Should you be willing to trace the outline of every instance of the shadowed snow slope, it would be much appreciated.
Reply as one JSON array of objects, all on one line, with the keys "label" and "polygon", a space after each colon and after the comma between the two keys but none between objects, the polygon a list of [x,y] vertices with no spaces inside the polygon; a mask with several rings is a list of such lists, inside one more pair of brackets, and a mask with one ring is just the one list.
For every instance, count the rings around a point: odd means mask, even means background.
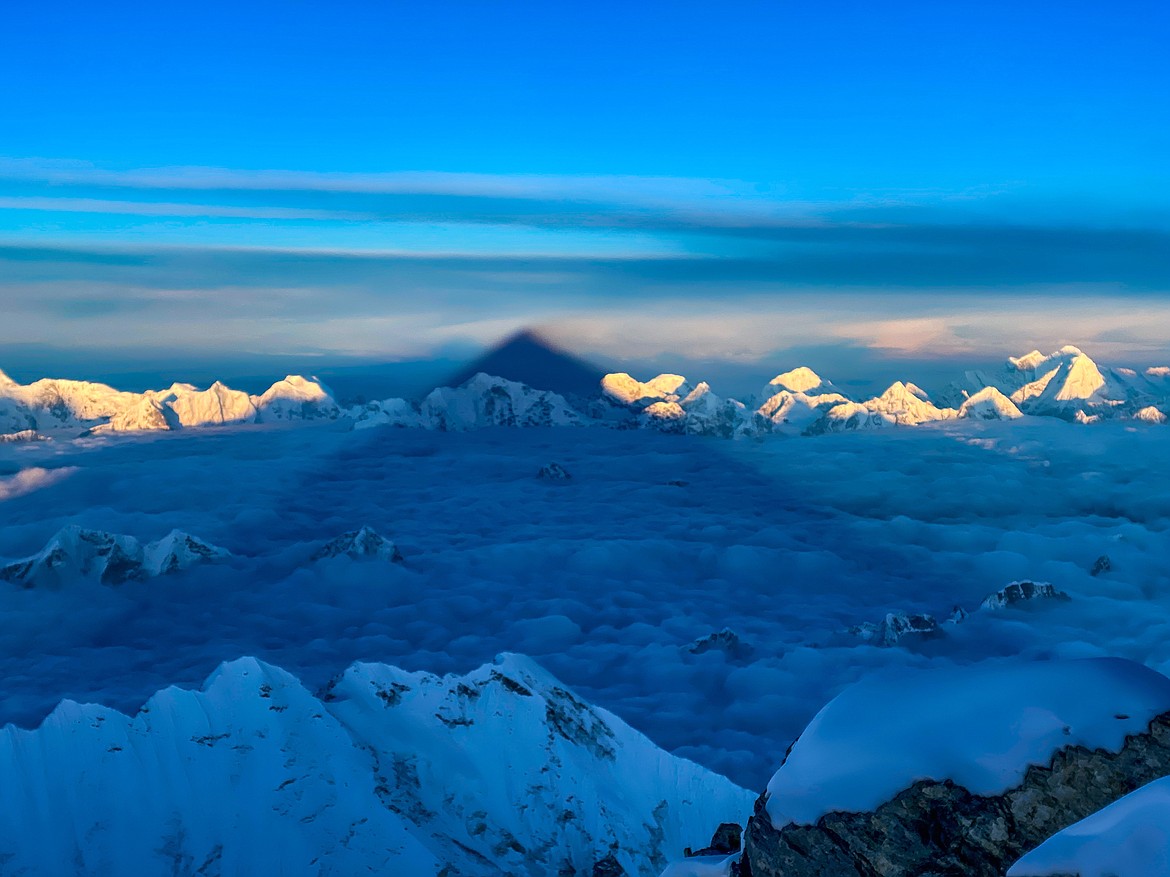
[{"label": "shadowed snow slope", "polygon": [[1153,877],[1170,873],[1170,777],[1150,783],[1057,834],[1024,856],[1008,870],[1008,877],[1063,877],[1070,874],[1079,877]]},{"label": "shadowed snow slope", "polygon": [[572,426],[582,425],[582,418],[559,394],[535,390],[522,384],[479,373],[458,388],[437,388],[423,400],[420,407],[423,425],[443,431],[460,431],[492,426],[527,427]]},{"label": "shadowed snow slope", "polygon": [[773,826],[812,824],[828,812],[869,812],[918,780],[952,780],[975,795],[990,796],[1020,784],[1028,766],[1046,764],[1057,750],[1072,745],[1117,751],[1129,735],[1145,731],[1152,719],[1170,710],[1170,678],[1133,662],[1115,659],[1092,659],[1079,661],[1011,662],[954,669],[879,674],[852,685],[822,709],[803,732],[768,785],[767,811]]},{"label": "shadowed snow slope", "polygon": [[0,810],[0,855],[8,871],[31,874],[98,873],[104,874],[211,873],[230,875],[402,874],[531,875],[590,873],[593,864],[612,853],[629,875],[653,875],[721,820],[743,821],[751,805],[751,794],[690,762],[669,756],[613,716],[583,703],[533,662],[517,656],[505,656],[465,676],[444,678],[376,664],[355,664],[320,697],[314,696],[292,675],[251,658],[224,664],[198,692],[169,688],[157,694],[133,717],[99,706],[63,702],[36,731],[6,727],[0,734]]}]

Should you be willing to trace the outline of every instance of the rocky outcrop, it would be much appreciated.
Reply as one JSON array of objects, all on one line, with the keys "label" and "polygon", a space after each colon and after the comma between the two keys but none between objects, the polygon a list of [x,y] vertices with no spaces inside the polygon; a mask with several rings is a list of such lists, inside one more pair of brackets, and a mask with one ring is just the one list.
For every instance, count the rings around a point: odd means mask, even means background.
[{"label": "rocky outcrop", "polygon": [[990,610],[1002,609],[1007,607],[1038,600],[1046,600],[1067,601],[1071,599],[1068,594],[1045,582],[1020,581],[1011,583],[1004,588],[988,596],[981,604],[981,609]]},{"label": "rocky outcrop", "polygon": [[741,658],[750,655],[753,650],[752,646],[741,639],[738,634],[729,628],[725,628],[695,640],[686,647],[687,652],[694,655],[700,655],[715,650],[721,651],[733,658]]},{"label": "rocky outcrop", "polygon": [[1108,555],[1100,555],[1094,563],[1091,569],[1090,574],[1095,577],[1112,571],[1113,567],[1111,559]]},{"label": "rocky outcrop", "polygon": [[347,532],[325,543],[311,555],[310,560],[314,562],[344,556],[356,560],[381,560],[393,563],[402,563],[403,556],[395,544],[378,533],[370,527],[365,526],[358,530]]},{"label": "rocky outcrop", "polygon": [[766,795],[759,799],[747,830],[740,875],[755,877],[903,877],[1001,877],[1014,861],[1049,837],[1154,779],[1170,775],[1170,712],[1156,717],[1145,732],[1128,737],[1118,753],[1073,746],[1059,750],[1048,765],[1029,767],[1021,784],[995,796],[977,796],[951,781],[918,781],[870,813],[831,812],[809,825],[790,824],[779,829],[773,826],[766,808]]},{"label": "rocky outcrop", "polygon": [[717,828],[709,845],[705,848],[695,851],[688,848],[684,851],[684,856],[690,858],[704,856],[726,855],[737,852],[741,849],[742,841],[742,827],[735,823],[722,823]]},{"label": "rocky outcrop", "polygon": [[537,475],[538,479],[544,480],[564,482],[572,479],[572,475],[562,466],[559,463],[551,462],[542,466]]},{"label": "rocky outcrop", "polygon": [[933,616],[926,614],[910,614],[898,612],[889,614],[879,623],[867,622],[849,628],[849,632],[863,641],[882,646],[893,646],[898,644],[900,640],[909,635],[923,637],[940,634],[939,624]]}]

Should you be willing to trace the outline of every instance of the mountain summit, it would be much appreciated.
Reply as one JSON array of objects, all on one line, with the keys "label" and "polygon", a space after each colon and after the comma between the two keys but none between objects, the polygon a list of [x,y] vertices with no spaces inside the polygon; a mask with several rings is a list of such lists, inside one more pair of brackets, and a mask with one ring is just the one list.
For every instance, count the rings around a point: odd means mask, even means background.
[{"label": "mountain summit", "polygon": [[445,382],[446,386],[459,387],[479,373],[496,376],[524,384],[535,389],[551,391],[564,395],[597,396],[604,371],[565,351],[534,330],[523,330],[509,337]]}]

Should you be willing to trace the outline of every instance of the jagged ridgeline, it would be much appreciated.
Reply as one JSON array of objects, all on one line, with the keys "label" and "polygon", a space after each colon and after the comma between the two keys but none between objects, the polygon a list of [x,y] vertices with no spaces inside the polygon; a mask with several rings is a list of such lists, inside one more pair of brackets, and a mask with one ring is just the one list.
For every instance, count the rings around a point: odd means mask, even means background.
[{"label": "jagged ridgeline", "polygon": [[590,706],[528,658],[506,655],[466,675],[440,677],[379,664],[357,663],[320,692],[312,693],[289,673],[251,658],[223,664],[198,691],[169,688],[156,694],[133,717],[101,706],[63,702],[36,730],[0,729],[0,866],[5,874],[229,875],[388,874],[414,877],[592,875],[600,868],[631,877],[654,877],[687,846],[703,846],[709,824],[741,822],[751,808],[751,793],[691,762],[666,753],[611,714]]},{"label": "jagged ridgeline", "polygon": [[584,426],[635,427],[728,438],[827,433],[970,419],[1011,420],[1026,416],[1054,417],[1083,424],[1118,418],[1163,424],[1170,406],[1170,367],[1102,369],[1075,346],[1045,356],[1037,351],[1010,359],[998,373],[968,371],[933,397],[915,383],[899,381],[874,398],[855,400],[805,366],[773,377],[756,396],[741,400],[718,396],[707,382],[692,383],[682,375],[664,374],[642,382],[625,373],[606,374],[555,350],[531,334],[521,334],[476,364],[474,374],[455,376],[451,386],[437,388],[417,403],[400,397],[345,407],[321,381],[290,375],[256,396],[216,383],[206,389],[176,382],[166,389],[134,394],[92,382],[46,379],[22,386],[0,372],[0,442],[23,442],[55,437],[268,424],[308,424],[337,420],[357,429],[382,426],[458,431],[494,426],[521,427]]}]

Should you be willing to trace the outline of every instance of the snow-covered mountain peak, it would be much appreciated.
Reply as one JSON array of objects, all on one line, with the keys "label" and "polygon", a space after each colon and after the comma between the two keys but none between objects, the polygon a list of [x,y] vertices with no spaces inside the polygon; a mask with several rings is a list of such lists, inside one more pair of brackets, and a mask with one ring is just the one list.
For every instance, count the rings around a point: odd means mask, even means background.
[{"label": "snow-covered mountain peak", "polygon": [[621,405],[646,407],[655,402],[677,402],[692,391],[684,376],[673,374],[661,374],[644,383],[637,380],[626,373],[613,373],[603,376],[601,383],[602,395]]},{"label": "snow-covered mountain peak", "polygon": [[1008,362],[1010,366],[1020,371],[1034,370],[1042,363],[1046,360],[1047,356],[1037,349],[1033,349],[1032,351],[1019,357],[1008,357]]},{"label": "snow-covered mountain peak", "polygon": [[685,377],[681,375],[670,373],[657,375],[645,384],[652,390],[665,397],[673,395],[682,396],[687,394],[689,386]]},{"label": "snow-covered mountain peak", "polygon": [[250,395],[241,391],[233,390],[218,380],[205,391],[190,391],[180,394],[169,404],[183,427],[213,426],[254,422],[258,413]]},{"label": "snow-covered mountain peak", "polygon": [[164,575],[186,569],[201,563],[223,560],[231,556],[230,552],[184,532],[176,529],[161,539],[145,545],[143,569],[145,575],[149,577]]},{"label": "snow-covered mountain peak", "polygon": [[691,763],[662,754],[649,741],[608,712],[590,706],[536,663],[521,655],[507,654],[465,675],[433,676],[375,664],[355,664],[328,690],[329,708],[375,756],[382,771],[401,779],[387,794],[387,804],[403,814],[419,814],[420,827],[430,833],[426,845],[458,860],[470,854],[510,874],[593,873],[593,866],[611,852],[629,875],[654,875],[686,846],[702,845],[711,829],[692,820],[704,809],[746,812],[750,795],[700,778],[706,772]]},{"label": "snow-covered mountain peak", "polygon": [[1014,419],[1022,417],[1022,413],[1014,403],[998,389],[992,386],[987,386],[965,399],[959,409],[959,417],[990,420],[997,419]]},{"label": "snow-covered mountain peak", "polygon": [[883,401],[893,404],[906,404],[916,401],[922,401],[922,397],[910,388],[914,385],[901,381],[896,381],[887,388],[878,398]]},{"label": "snow-covered mountain peak", "polygon": [[1058,350],[1049,354],[1045,354],[1036,349],[1019,357],[1008,357],[1008,366],[1022,372],[1037,372],[1046,366],[1078,356],[1084,356],[1083,351],[1074,345],[1064,345]]},{"label": "snow-covered mountain peak", "polygon": [[230,556],[229,552],[177,530],[159,540],[143,545],[133,537],[69,524],[56,533],[37,554],[0,567],[0,579],[27,587],[62,586],[78,580],[95,579],[108,586],[155,577],[183,570],[200,563],[220,560]]},{"label": "snow-covered mountain peak", "polygon": [[466,675],[441,677],[378,664],[355,664],[318,696],[291,674],[251,657],[222,663],[198,691],[173,687],[157,692],[134,717],[100,706],[64,702],[34,731],[0,728],[0,809],[0,844],[7,867],[25,873],[171,873],[176,862],[192,865],[185,872],[236,874],[467,874],[518,877],[595,873],[596,864],[611,855],[630,877],[653,877],[687,846],[701,846],[714,824],[745,821],[753,795],[689,761],[666,754],[611,714],[588,705],[539,665],[521,656],[506,655]]},{"label": "snow-covered mountain peak", "polygon": [[263,421],[282,421],[325,419],[334,419],[339,415],[340,410],[332,393],[325,385],[315,379],[297,375],[290,375],[280,381],[276,382],[260,396],[252,397],[252,401]]},{"label": "snow-covered mountain peak", "polygon": [[874,412],[893,418],[896,423],[913,424],[936,420],[949,419],[958,415],[954,409],[940,409],[931,403],[925,393],[915,384],[897,381],[878,397],[864,404]]},{"label": "snow-covered mountain peak", "polygon": [[771,379],[764,392],[764,397],[767,398],[782,390],[787,390],[794,393],[803,393],[807,395],[813,395],[811,391],[820,388],[827,383],[814,371],[810,367],[800,366],[794,369],[777,375]]},{"label": "snow-covered mountain peak", "polygon": [[1078,351],[1066,362],[1049,382],[1040,398],[1057,402],[1087,400],[1105,386],[1105,379],[1094,361]]}]

